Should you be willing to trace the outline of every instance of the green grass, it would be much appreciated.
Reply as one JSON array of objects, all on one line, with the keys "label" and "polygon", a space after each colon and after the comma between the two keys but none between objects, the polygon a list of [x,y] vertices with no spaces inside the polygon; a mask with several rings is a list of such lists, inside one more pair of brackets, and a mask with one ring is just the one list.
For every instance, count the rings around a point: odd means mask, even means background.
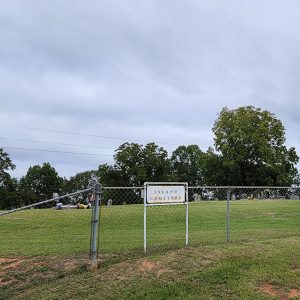
[{"label": "green grass", "polygon": [[[246,200],[248,201],[231,201],[230,230],[231,243],[226,243],[226,202],[218,201],[190,203],[189,210],[190,247],[184,247],[185,233],[185,206],[163,207],[150,207],[147,212],[148,238],[149,253],[147,257],[143,253],[143,205],[133,205],[101,207],[100,269],[90,273],[86,268],[89,245],[91,210],[29,210],[5,216],[0,218],[0,299],[172,299],[287,299],[290,294],[300,292],[300,200]],[[274,294],[275,298],[269,295],[268,292]]]},{"label": "green grass", "polygon": [[[24,211],[1,217],[0,222],[0,256],[21,255],[74,255],[88,253],[90,233],[90,220],[91,210],[66,210],[58,211],[50,209],[38,210]],[[300,235],[300,200],[248,200],[246,201],[232,201],[230,209],[230,241],[253,241],[265,239]],[[122,206],[101,207],[100,251],[106,253],[143,249],[143,205],[126,205]],[[189,204],[189,240],[191,246],[223,243],[226,239],[226,201],[209,201]],[[147,207],[147,233],[149,250],[158,248],[173,247],[182,247],[185,243],[185,206],[165,206],[163,207]]]},{"label": "green grass", "polygon": [[[294,237],[248,243],[220,244],[207,246],[187,247],[149,256],[136,255],[102,256],[99,269],[93,272],[87,271],[85,261],[80,257],[36,257],[21,258],[14,267],[15,262],[0,263],[5,283],[0,286],[0,299],[156,299],[287,299],[292,292],[300,294],[300,238]],[[275,294],[277,298],[272,298],[265,289],[267,285]]]}]

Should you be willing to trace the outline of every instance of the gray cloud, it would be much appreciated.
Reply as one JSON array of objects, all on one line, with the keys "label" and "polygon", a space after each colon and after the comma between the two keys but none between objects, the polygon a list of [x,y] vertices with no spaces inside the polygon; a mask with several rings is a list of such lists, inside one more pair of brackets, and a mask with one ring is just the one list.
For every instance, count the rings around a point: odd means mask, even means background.
[{"label": "gray cloud", "polygon": [[[1,44],[0,49],[0,123],[57,130],[74,131],[98,135],[122,137],[126,140],[155,141],[171,151],[178,145],[195,143],[205,150],[213,143],[212,126],[223,106],[234,108],[244,105],[252,105],[269,110],[282,120],[286,128],[287,144],[300,151],[298,112],[300,108],[299,93],[300,77],[299,2],[266,0],[258,1],[186,1],[182,2],[166,1],[53,1],[49,2],[12,0],[1,4],[0,19]],[[66,177],[80,171],[97,167],[98,163],[111,162],[108,157],[99,157],[56,154],[8,150],[17,165],[16,177],[25,173],[29,165],[49,161]],[[68,141],[108,147],[111,155],[121,141],[116,140],[57,134],[0,126],[0,137],[38,139],[44,141]],[[74,147],[35,144],[0,140],[6,146],[77,151]],[[82,147],[83,152],[94,151]]]}]

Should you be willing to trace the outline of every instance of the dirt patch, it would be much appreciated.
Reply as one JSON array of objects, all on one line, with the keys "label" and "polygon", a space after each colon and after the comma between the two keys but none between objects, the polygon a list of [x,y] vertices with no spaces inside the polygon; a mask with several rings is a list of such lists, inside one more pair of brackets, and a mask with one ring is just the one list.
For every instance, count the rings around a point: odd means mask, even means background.
[{"label": "dirt patch", "polygon": [[5,262],[12,260],[8,258],[0,258],[0,265],[7,263]]},{"label": "dirt patch", "polygon": [[142,271],[150,271],[154,269],[156,265],[156,263],[146,260],[144,262],[143,260],[140,264],[139,269]]},{"label": "dirt patch", "polygon": [[5,278],[6,277],[2,278],[0,276],[0,287],[6,285],[10,284],[14,282],[15,282],[15,278],[11,277]]},{"label": "dirt patch", "polygon": [[156,276],[158,277],[156,278],[160,278],[163,274],[169,273],[173,273],[174,271],[167,269],[159,269],[157,272]]},{"label": "dirt patch", "polygon": [[83,265],[83,259],[72,258],[50,257],[23,257],[19,258],[0,258],[0,286],[11,284],[22,285],[31,281],[34,279],[45,279],[54,278],[59,276],[63,276],[74,271],[79,268],[79,266]]},{"label": "dirt patch", "polygon": [[65,271],[72,271],[76,269],[80,266],[85,264],[86,262],[86,260],[85,259],[63,258],[63,259],[60,257],[50,257],[51,263],[41,262],[37,261],[36,264],[37,265],[41,265],[50,267],[53,269],[62,269]]},{"label": "dirt patch", "polygon": [[291,289],[288,295],[289,299],[293,299],[299,296],[300,296],[300,290],[295,289]]},{"label": "dirt patch", "polygon": [[0,266],[1,268],[5,268],[5,267],[14,263],[16,263],[20,260],[16,258],[0,258]]},{"label": "dirt patch", "polygon": [[143,272],[152,272],[158,278],[159,278],[164,274],[169,273],[173,273],[174,271],[167,268],[157,262],[153,262],[148,260],[144,260],[140,262],[139,266],[139,270]]},{"label": "dirt patch", "polygon": [[[0,283],[4,283],[4,279],[2,278],[7,278],[7,274],[10,270],[14,270],[19,268],[20,264],[24,263],[24,259],[12,258],[0,258]],[[7,281],[5,280],[6,284],[8,281],[7,279]]]},{"label": "dirt patch", "polygon": [[296,289],[290,289],[289,293],[288,291],[287,293],[284,289],[276,287],[274,285],[267,283],[265,283],[260,285],[259,290],[264,293],[281,300],[286,300],[293,299],[300,296],[300,290]]},{"label": "dirt patch", "polygon": [[277,293],[274,288],[271,284],[263,284],[260,286],[260,290],[264,293],[274,297],[278,296]]},{"label": "dirt patch", "polygon": [[10,284],[14,282],[15,280],[15,278],[9,275],[9,270],[13,270],[17,268],[23,261],[23,260],[15,258],[0,258],[0,286],[2,286]]},{"label": "dirt patch", "polygon": [[166,274],[171,274],[171,276],[175,276],[176,271],[169,268],[167,263],[162,263],[159,261],[154,261],[147,259],[143,258],[143,259],[132,260],[115,264],[109,268],[104,272],[105,276],[101,275],[101,281],[105,280],[105,278],[109,278],[111,280],[120,280],[132,278],[137,276],[145,278],[149,276],[154,276],[160,278]]},{"label": "dirt patch", "polygon": [[156,262],[154,262],[147,260],[143,260],[145,261],[140,262],[139,266],[139,270],[143,272],[151,272],[155,274],[157,278],[160,278],[163,274],[168,273],[172,273],[173,271],[160,265]]}]

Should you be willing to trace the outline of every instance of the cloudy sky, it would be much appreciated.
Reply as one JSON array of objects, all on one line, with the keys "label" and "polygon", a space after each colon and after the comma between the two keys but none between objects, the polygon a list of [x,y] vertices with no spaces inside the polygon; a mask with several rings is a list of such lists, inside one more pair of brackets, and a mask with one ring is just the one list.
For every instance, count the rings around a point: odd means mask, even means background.
[{"label": "cloudy sky", "polygon": [[10,156],[17,167],[12,174],[17,177],[24,175],[29,166],[49,161],[62,176],[70,177],[78,172],[95,168],[102,163],[112,163],[114,150],[124,141],[144,143],[153,141],[170,151],[182,144],[198,144],[203,151],[213,144],[212,126],[222,107],[236,108],[240,106],[251,105],[269,110],[281,119],[286,129],[287,146],[295,146],[300,155],[300,40],[299,36],[300,20],[300,0],[237,0],[233,1],[195,0],[176,1],[172,0],[115,1],[93,0],[80,1],[70,0],[35,1],[31,0],[0,0],[0,144]]}]

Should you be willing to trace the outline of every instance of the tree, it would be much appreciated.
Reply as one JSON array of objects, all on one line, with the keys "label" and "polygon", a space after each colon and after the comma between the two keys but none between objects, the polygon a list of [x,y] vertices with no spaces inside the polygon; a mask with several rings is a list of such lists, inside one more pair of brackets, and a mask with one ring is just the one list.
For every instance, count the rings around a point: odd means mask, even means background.
[{"label": "tree", "polygon": [[10,175],[6,172],[9,170],[13,170],[15,169],[15,165],[12,162],[8,154],[1,148],[0,149],[0,186],[6,179],[10,178]]},{"label": "tree", "polygon": [[[121,169],[118,169],[116,165],[112,166],[104,164],[99,166],[97,174],[100,181],[103,186],[129,186],[130,182],[128,176],[122,173]],[[105,190],[104,188],[102,195],[102,203],[107,203],[111,199],[113,204],[117,204],[119,205],[125,202],[134,203],[142,203],[142,198],[139,190],[127,189],[124,190],[122,189],[113,190],[111,189]]]},{"label": "tree", "polygon": [[101,184],[105,186],[128,186],[129,184],[129,179],[126,175],[122,173],[120,169],[118,169],[116,165],[112,166],[111,166],[107,164],[102,164],[104,165],[99,165],[97,173],[99,179]]},{"label": "tree", "polygon": [[20,187],[23,192],[30,192],[39,200],[51,198],[54,192],[60,193],[62,188],[63,179],[59,176],[54,167],[52,167],[49,163],[45,163],[41,166],[37,165],[29,168],[26,175],[20,179]]},{"label": "tree", "polygon": [[24,202],[18,190],[18,183],[16,179],[12,178],[8,175],[4,180],[0,186],[0,209],[8,209],[15,208],[21,206]]},{"label": "tree", "polygon": [[142,157],[143,155],[142,150],[142,146],[136,143],[125,143],[120,145],[115,154],[114,157],[116,163],[114,169],[119,171],[122,175],[122,176],[128,180],[128,185],[141,185],[141,180],[140,180],[142,172]]},{"label": "tree", "polygon": [[141,178],[141,184],[147,181],[158,182],[163,181],[167,181],[169,177],[170,169],[170,162],[168,158],[168,152],[154,143],[148,143],[142,151],[142,162],[143,170]]},{"label": "tree", "polygon": [[215,153],[212,147],[209,147],[208,151],[205,153],[203,161],[203,171],[204,183],[207,185],[212,185],[210,186],[216,185],[220,186],[225,185],[230,185],[231,183],[231,174],[225,164],[224,161],[223,157],[220,155]]},{"label": "tree", "polygon": [[116,163],[114,168],[120,171],[122,175],[127,179],[129,185],[134,185],[138,186],[143,185],[144,182],[149,181],[165,181],[168,179],[170,167],[170,164],[167,151],[153,143],[149,143],[144,147],[141,145],[134,143],[124,143],[116,150],[116,154],[114,156]]},{"label": "tree", "polygon": [[196,145],[190,145],[188,146],[180,146],[175,150],[173,152],[171,156],[171,171],[175,181],[182,182],[186,182],[190,185],[200,185],[204,183],[204,163],[205,153]]},{"label": "tree", "polygon": [[11,177],[9,173],[7,171],[16,169],[15,168],[15,166],[12,162],[8,154],[1,148],[0,149],[0,209],[8,209],[19,206],[20,202],[22,201],[19,195],[18,194],[18,184],[16,179],[12,178]]},{"label": "tree", "polygon": [[299,159],[294,148],[287,149],[285,145],[285,130],[281,121],[268,111],[251,106],[247,106],[232,110],[225,107],[221,112],[213,127],[215,146],[216,150],[220,152],[225,167],[231,176],[229,184],[236,185],[291,185],[297,173],[296,165]]},{"label": "tree", "polygon": [[66,193],[69,193],[74,192],[79,190],[83,190],[88,188],[89,182],[92,177],[92,175],[96,175],[97,171],[95,170],[89,170],[91,171],[86,171],[78,173],[74,176],[70,177],[70,179],[64,181],[64,188],[63,188]]}]

